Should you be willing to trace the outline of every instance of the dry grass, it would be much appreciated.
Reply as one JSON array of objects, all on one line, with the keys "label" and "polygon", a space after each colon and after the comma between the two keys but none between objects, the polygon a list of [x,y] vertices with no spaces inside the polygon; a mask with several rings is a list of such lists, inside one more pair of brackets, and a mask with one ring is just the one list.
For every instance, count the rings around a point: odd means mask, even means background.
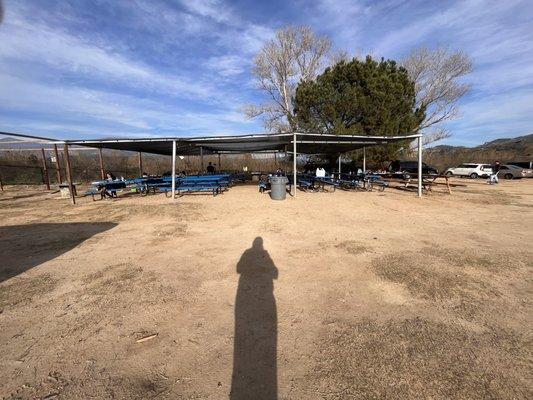
[{"label": "dry grass", "polygon": [[444,399],[457,398],[479,399],[496,398],[503,399],[530,398],[533,392],[526,388],[526,378],[531,371],[529,342],[527,337],[512,331],[490,328],[480,333],[473,332],[460,326],[435,322],[421,318],[398,319],[381,323],[368,319],[352,325],[344,323],[328,325],[321,342],[324,347],[316,357],[317,364],[307,380],[312,383],[310,389],[324,399],[374,399],[389,398],[393,399],[420,398]]}]

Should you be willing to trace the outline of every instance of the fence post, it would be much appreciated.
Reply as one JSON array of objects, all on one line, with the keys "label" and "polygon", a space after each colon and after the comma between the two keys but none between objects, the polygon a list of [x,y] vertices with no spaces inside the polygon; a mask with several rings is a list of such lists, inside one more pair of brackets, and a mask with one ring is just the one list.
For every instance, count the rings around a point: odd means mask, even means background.
[{"label": "fence post", "polygon": [[50,191],[50,182],[48,170],[47,165],[45,152],[44,148],[41,148],[42,155],[43,173],[43,177],[48,191],[49,189]]},{"label": "fence post", "polygon": [[69,157],[68,146],[67,142],[66,144],[65,142],[64,149],[65,160],[66,162],[67,176],[68,180],[72,203],[76,205],[73,182],[72,177],[71,165]]},{"label": "fence post", "polygon": [[54,150],[56,161],[56,170],[58,185],[62,183],[61,171],[59,154],[58,149],[56,144],[54,144]]},{"label": "fence post", "polygon": [[104,180],[105,178],[104,166],[103,161],[102,149],[100,147],[99,150],[99,161],[100,167],[101,179]]}]

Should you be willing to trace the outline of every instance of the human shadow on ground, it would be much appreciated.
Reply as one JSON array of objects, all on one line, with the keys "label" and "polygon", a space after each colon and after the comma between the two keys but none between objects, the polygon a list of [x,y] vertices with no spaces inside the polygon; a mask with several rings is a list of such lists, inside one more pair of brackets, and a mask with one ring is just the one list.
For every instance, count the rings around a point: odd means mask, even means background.
[{"label": "human shadow on ground", "polygon": [[234,358],[230,400],[237,400],[252,399],[277,400],[277,316],[276,303],[273,292],[273,280],[278,278],[278,270],[267,252],[263,247],[263,241],[262,237],[256,237],[252,246],[243,253],[237,265],[237,272],[240,276],[236,296],[235,309]]},{"label": "human shadow on ground", "polygon": [[117,223],[103,222],[96,223],[46,223],[5,226],[0,226],[0,282],[22,273],[38,265],[55,258],[68,251],[95,235],[115,227]]}]

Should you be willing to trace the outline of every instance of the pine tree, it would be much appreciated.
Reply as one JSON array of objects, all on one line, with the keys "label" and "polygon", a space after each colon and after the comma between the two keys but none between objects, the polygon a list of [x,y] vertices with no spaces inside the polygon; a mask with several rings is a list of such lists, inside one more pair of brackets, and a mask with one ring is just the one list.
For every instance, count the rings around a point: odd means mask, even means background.
[{"label": "pine tree", "polygon": [[[424,110],[415,108],[416,98],[414,84],[410,79],[405,69],[392,60],[375,61],[368,55],[365,60],[354,59],[348,62],[342,61],[332,67],[326,69],[324,73],[312,81],[301,82],[296,90],[295,103],[295,113],[299,131],[307,132],[377,136],[391,136],[404,135],[416,132],[424,116]],[[408,143],[397,142],[389,145],[373,148],[366,154],[376,161],[383,161],[394,158],[396,152]]]}]

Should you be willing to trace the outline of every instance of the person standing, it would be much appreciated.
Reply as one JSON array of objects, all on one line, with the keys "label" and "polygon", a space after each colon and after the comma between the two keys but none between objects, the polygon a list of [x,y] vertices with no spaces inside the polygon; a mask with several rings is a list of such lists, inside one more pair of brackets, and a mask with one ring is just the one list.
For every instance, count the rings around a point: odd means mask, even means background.
[{"label": "person standing", "polygon": [[215,172],[215,168],[210,161],[207,167],[207,173],[211,175],[213,175]]},{"label": "person standing", "polygon": [[498,173],[500,169],[500,165],[499,161],[495,161],[491,168],[492,168],[492,170],[488,183],[491,184],[498,184],[499,182]]}]

